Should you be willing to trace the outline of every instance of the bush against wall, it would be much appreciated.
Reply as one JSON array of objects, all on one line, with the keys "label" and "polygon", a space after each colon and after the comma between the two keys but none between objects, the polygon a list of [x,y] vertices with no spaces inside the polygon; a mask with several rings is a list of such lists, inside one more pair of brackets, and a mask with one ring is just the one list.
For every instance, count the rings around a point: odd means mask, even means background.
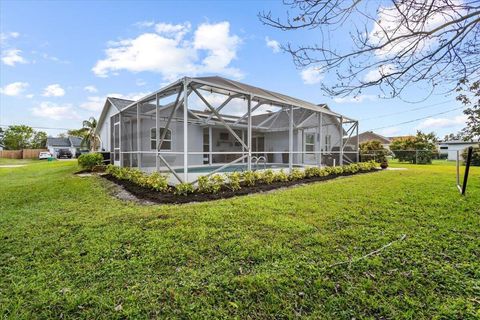
[{"label": "bush against wall", "polygon": [[78,163],[82,168],[87,170],[91,170],[96,166],[101,165],[103,161],[103,155],[99,153],[86,153],[88,154],[83,154],[78,157]]},{"label": "bush against wall", "polygon": [[[480,166],[480,147],[474,147],[473,149],[471,163],[472,166]],[[462,157],[465,163],[467,159],[468,149],[469,148],[465,148],[462,152]]]},{"label": "bush against wall", "polygon": [[374,140],[370,140],[372,141],[367,141],[360,144],[360,161],[362,162],[371,161],[375,161],[380,163],[387,162],[387,157],[390,153],[388,149],[384,148],[380,141]]},{"label": "bush against wall", "polygon": [[431,164],[432,160],[437,157],[436,138],[434,133],[425,134],[420,131],[417,131],[417,135],[405,137],[395,138],[390,145],[390,149],[393,153],[395,158],[402,162],[409,162],[415,164]]}]

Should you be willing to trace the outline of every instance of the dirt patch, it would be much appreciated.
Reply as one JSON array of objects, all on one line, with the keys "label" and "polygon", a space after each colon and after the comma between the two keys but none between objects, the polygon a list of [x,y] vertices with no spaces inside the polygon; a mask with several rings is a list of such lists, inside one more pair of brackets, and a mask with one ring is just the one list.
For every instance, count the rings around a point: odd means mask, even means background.
[{"label": "dirt patch", "polygon": [[[150,201],[146,199],[140,198],[131,192],[126,190],[122,185],[107,179],[103,180],[105,184],[105,186],[108,190],[111,195],[121,200],[128,201],[132,201],[139,204],[146,205],[152,205],[157,203]],[[102,177],[101,175],[98,176]]]},{"label": "dirt patch", "polygon": [[[194,202],[201,202],[222,199],[262,192],[267,192],[272,190],[284,188],[292,186],[330,180],[341,177],[376,172],[381,170],[373,169],[375,170],[364,172],[360,172],[353,174],[346,173],[338,175],[331,175],[324,177],[307,178],[295,181],[281,182],[275,182],[271,184],[261,184],[250,187],[245,185],[239,190],[235,191],[225,188],[216,194],[204,193],[195,193],[184,196],[176,195],[172,192],[168,193],[160,192],[140,186],[130,181],[124,180],[120,180],[111,175],[102,175],[102,177],[121,187],[122,191],[127,192],[136,200],[133,201],[140,201],[149,203],[168,204],[180,204]],[[124,194],[117,193],[116,196],[126,200],[131,200]]]}]

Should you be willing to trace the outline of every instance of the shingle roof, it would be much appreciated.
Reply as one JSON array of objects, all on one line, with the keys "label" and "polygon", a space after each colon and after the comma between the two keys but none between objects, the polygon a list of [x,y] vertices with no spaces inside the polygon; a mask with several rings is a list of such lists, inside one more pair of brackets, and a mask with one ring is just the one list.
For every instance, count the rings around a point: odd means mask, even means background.
[{"label": "shingle roof", "polygon": [[70,147],[71,145],[70,140],[67,138],[49,137],[47,139],[47,146],[62,147]]},{"label": "shingle roof", "polygon": [[108,97],[108,98],[112,103],[113,104],[118,108],[122,110],[126,107],[134,102],[133,100],[122,99],[120,98]]},{"label": "shingle roof", "polygon": [[[383,144],[390,144],[391,142],[392,141],[388,138],[379,134],[375,133],[371,131],[367,131],[360,134],[359,135],[359,143],[361,143],[369,141],[378,141],[382,143]],[[352,137],[351,140],[355,141],[356,137]]]},{"label": "shingle roof", "polygon": [[71,146],[76,147],[76,148],[81,147],[81,145],[82,139],[78,137],[69,137],[70,143],[71,141]]}]

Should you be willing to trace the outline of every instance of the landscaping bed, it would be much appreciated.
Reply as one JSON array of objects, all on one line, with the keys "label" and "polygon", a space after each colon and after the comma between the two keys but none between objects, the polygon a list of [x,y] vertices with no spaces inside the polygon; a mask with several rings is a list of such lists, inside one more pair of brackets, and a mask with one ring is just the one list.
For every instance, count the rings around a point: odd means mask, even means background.
[{"label": "landscaping bed", "polygon": [[181,204],[193,202],[200,202],[231,198],[232,197],[239,196],[261,192],[265,192],[276,189],[302,184],[331,180],[339,177],[356,175],[360,174],[376,172],[382,170],[374,168],[369,171],[360,171],[353,173],[330,174],[326,176],[304,178],[299,180],[279,181],[273,182],[269,184],[257,184],[253,186],[249,186],[244,183],[240,184],[241,188],[237,190],[232,190],[225,186],[221,187],[220,191],[216,193],[193,192],[186,195],[181,195],[170,192],[164,192],[153,190],[153,189],[141,186],[136,183],[129,180],[122,180],[117,178],[111,174],[102,175],[102,177],[114,183],[119,185],[139,199],[162,204]]}]

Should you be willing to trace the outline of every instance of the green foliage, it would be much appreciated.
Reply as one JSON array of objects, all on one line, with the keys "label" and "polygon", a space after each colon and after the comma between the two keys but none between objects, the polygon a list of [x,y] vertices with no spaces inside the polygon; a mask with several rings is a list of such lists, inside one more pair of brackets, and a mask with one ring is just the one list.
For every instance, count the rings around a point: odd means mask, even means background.
[{"label": "green foliage", "polygon": [[149,188],[158,191],[165,192],[169,191],[168,181],[166,177],[156,172],[149,175],[138,169],[134,168],[124,167],[119,167],[111,164],[106,167],[106,173],[111,175],[120,180],[127,180],[137,184],[143,187]]},{"label": "green foliage", "polygon": [[274,181],[279,182],[287,182],[289,177],[288,178],[288,174],[282,169],[279,171],[275,172],[274,179]]},{"label": "green foliage", "polygon": [[275,175],[273,170],[269,169],[265,170],[264,170],[259,173],[259,180],[266,184],[271,184],[273,183],[275,179]]},{"label": "green foliage", "polygon": [[241,174],[238,172],[233,172],[227,175],[228,183],[229,188],[233,191],[240,190],[241,188],[240,184],[241,180]]},{"label": "green foliage", "polygon": [[402,162],[409,162],[415,164],[431,164],[433,158],[435,158],[437,154],[436,142],[437,140],[435,135],[433,132],[428,134],[422,133],[421,131],[417,131],[417,135],[415,136],[402,137],[394,139],[390,145],[390,150],[393,151],[395,158]]},{"label": "green foliage", "polygon": [[201,176],[198,178],[197,187],[197,191],[201,193],[208,193],[212,192],[211,184],[210,180],[208,176]]},{"label": "green foliage", "polygon": [[289,180],[293,181],[297,180],[301,180],[301,179],[305,178],[305,174],[304,170],[299,169],[294,167],[289,175]]},{"label": "green foliage", "polygon": [[3,143],[6,150],[34,149],[41,149],[46,147],[47,134],[42,131],[36,131],[32,128],[28,126],[24,125],[14,125],[8,127],[3,133]]},{"label": "green foliage", "polygon": [[318,167],[309,167],[305,169],[305,177],[307,178],[320,177],[322,169]]},{"label": "green foliage", "polygon": [[174,194],[177,195],[187,196],[187,195],[192,193],[194,192],[194,188],[192,184],[185,182],[175,185]]},{"label": "green foliage", "polygon": [[380,141],[374,140],[370,140],[372,141],[367,141],[360,144],[360,161],[364,162],[373,160],[379,162],[387,162],[387,157],[389,154],[389,150],[383,147]]},{"label": "green foliage", "polygon": [[258,179],[258,173],[257,173],[253,171],[246,171],[242,173],[242,178],[244,182],[247,186],[254,186],[256,183]]},{"label": "green foliage", "polygon": [[219,174],[213,174],[215,175],[211,175],[209,181],[210,179],[211,192],[215,194],[219,193],[221,190],[225,182],[223,175]]},{"label": "green foliage", "polygon": [[[473,149],[471,164],[473,166],[480,166],[480,148],[478,147],[474,148]],[[468,148],[465,148],[462,152],[462,158],[464,159],[464,163],[466,161],[468,152]]]},{"label": "green foliage", "polygon": [[477,80],[472,83],[469,82],[469,80],[464,78],[460,80],[458,86],[456,90],[459,94],[456,99],[462,103],[467,108],[462,112],[467,116],[466,127],[462,131],[461,136],[466,140],[480,139],[480,80]]},{"label": "green foliage", "polygon": [[101,165],[103,161],[103,155],[99,153],[86,153],[88,154],[83,154],[78,157],[78,165],[85,169],[90,170],[94,167],[98,165]]}]

